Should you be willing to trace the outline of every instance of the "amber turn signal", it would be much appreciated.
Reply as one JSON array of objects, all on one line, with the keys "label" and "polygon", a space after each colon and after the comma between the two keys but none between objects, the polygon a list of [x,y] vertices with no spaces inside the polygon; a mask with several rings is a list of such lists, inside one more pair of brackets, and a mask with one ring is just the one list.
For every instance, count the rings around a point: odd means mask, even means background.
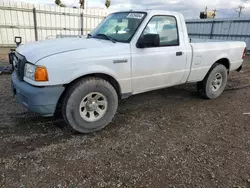
[{"label": "amber turn signal", "polygon": [[47,69],[44,67],[37,67],[35,73],[35,81],[42,82],[48,81],[48,76]]}]

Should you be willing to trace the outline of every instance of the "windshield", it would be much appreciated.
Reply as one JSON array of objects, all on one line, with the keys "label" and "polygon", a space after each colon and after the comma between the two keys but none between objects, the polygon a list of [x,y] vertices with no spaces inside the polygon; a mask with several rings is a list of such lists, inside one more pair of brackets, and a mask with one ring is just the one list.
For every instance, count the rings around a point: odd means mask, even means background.
[{"label": "windshield", "polygon": [[[108,16],[97,28],[93,30],[90,36],[94,38],[99,38],[103,39],[108,40],[108,37],[112,38],[115,41],[129,43],[138,28],[144,19],[146,15],[146,13],[138,12],[120,12],[118,13],[114,13]],[[107,36],[105,38],[104,34],[105,35]]]}]

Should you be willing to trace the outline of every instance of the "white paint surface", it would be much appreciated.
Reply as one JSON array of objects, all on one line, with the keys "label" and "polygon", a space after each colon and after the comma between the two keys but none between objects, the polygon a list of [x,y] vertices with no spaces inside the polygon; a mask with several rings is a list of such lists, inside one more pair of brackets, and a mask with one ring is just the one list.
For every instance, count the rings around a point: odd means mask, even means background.
[{"label": "white paint surface", "polygon": [[[211,42],[189,43],[187,31],[184,18],[181,14],[175,12],[159,11],[147,11],[147,16],[135,34],[130,43],[114,43],[108,40],[103,40],[92,38],[87,39],[83,38],[48,40],[25,45],[17,49],[18,52],[26,57],[28,61],[34,64],[47,67],[49,78],[49,82],[36,82],[26,79],[30,84],[38,86],[50,86],[67,84],[82,76],[95,73],[102,73],[111,76],[119,82],[122,93],[131,93],[135,94],[181,84],[188,82],[195,82],[202,81],[209,70],[215,62],[223,58],[227,58],[230,63],[230,71],[233,71],[240,67],[243,61],[242,57],[244,49],[246,46],[246,42]],[[136,44],[144,29],[149,21],[154,15],[167,15],[174,16],[177,21],[180,45],[176,46],[170,46],[147,48],[137,48]],[[114,61],[127,59],[127,63],[114,63]],[[176,56],[176,52],[183,52],[183,56]],[[195,63],[196,57],[200,58],[199,63]]]}]

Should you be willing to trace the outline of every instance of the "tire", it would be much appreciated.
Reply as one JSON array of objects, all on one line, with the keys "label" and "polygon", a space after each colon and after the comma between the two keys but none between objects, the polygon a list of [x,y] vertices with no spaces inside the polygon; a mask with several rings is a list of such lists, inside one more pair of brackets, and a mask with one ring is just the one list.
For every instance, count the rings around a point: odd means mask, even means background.
[{"label": "tire", "polygon": [[214,99],[220,96],[223,92],[227,84],[228,76],[228,70],[224,65],[215,63],[217,64],[214,64],[206,76],[203,81],[198,83],[197,86],[199,94],[204,98],[209,99]]},{"label": "tire", "polygon": [[[105,80],[99,78],[93,77],[88,77],[90,78],[85,78],[77,82],[69,88],[65,96],[62,107],[62,114],[65,120],[68,125],[67,128],[71,131],[76,131],[82,133],[89,133],[98,131],[106,127],[113,119],[118,107],[118,97],[116,91],[110,83]],[[96,109],[96,111],[93,110]]]}]

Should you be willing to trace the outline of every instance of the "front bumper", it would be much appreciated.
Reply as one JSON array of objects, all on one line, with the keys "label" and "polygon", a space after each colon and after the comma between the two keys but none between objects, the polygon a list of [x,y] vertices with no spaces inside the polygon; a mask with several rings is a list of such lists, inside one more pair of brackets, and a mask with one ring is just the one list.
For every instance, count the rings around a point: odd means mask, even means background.
[{"label": "front bumper", "polygon": [[60,97],[65,89],[63,86],[58,86],[40,87],[36,87],[31,85],[24,81],[20,81],[17,76],[16,72],[15,70],[12,74],[12,86],[13,92],[17,101],[30,111],[36,113],[40,114],[42,116],[53,116],[55,112],[58,101]]}]

